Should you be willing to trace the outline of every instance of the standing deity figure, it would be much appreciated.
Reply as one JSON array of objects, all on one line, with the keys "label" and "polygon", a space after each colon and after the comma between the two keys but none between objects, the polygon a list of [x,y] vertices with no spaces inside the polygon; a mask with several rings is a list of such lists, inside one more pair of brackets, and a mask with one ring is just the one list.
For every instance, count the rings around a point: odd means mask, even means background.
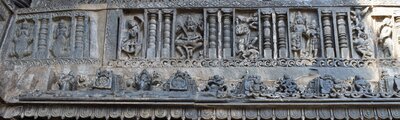
[{"label": "standing deity figure", "polygon": [[184,24],[185,25],[180,25],[178,29],[180,29],[182,32],[177,37],[175,41],[177,51],[181,56],[182,58],[186,58],[190,59],[194,57],[195,52],[199,51],[203,51],[199,49],[201,49],[202,48],[204,39],[199,31],[199,29],[201,30],[202,28],[200,24],[196,23],[192,16],[188,16]]},{"label": "standing deity figure", "polygon": [[141,29],[141,23],[139,23],[135,20],[130,20],[127,22],[128,26],[128,31],[127,29],[128,38],[124,40],[123,39],[122,46],[122,51],[126,53],[130,59],[133,57],[138,57],[138,56],[140,53],[142,48],[141,45],[142,41],[141,43],[142,36],[140,35]]},{"label": "standing deity figure", "polygon": [[308,38],[306,45],[307,47],[308,57],[312,57],[313,58],[317,57],[318,53],[319,43],[319,33],[317,24],[316,20],[312,20],[310,25],[309,25],[308,29],[306,33],[307,35],[307,40]]},{"label": "standing deity figure", "polygon": [[392,23],[390,18],[385,18],[381,26],[379,36],[379,42],[381,46],[385,59],[386,58],[392,57],[394,48],[393,44],[393,40],[391,39],[392,33]]},{"label": "standing deity figure", "polygon": [[239,58],[244,59],[254,59],[258,58],[259,54],[258,48],[254,45],[257,43],[258,39],[258,37],[251,38],[251,34],[252,30],[257,30],[258,26],[258,19],[257,14],[255,14],[251,17],[238,16],[236,19],[236,30],[235,32],[238,37],[238,42],[237,40],[238,46],[238,52],[236,53]]},{"label": "standing deity figure", "polygon": [[[291,45],[294,57],[296,58],[300,57],[304,54],[306,54],[306,52],[301,49],[303,49],[302,42],[302,41],[306,40],[304,38],[306,35],[306,30],[305,19],[302,15],[300,11],[298,11],[295,15],[294,23],[292,27],[292,33],[293,31],[292,38],[292,43]],[[305,47],[305,48],[309,48],[308,47],[307,43]]]},{"label": "standing deity figure", "polygon": [[70,54],[70,48],[69,33],[69,29],[66,22],[63,20],[61,20],[58,24],[55,30],[54,34],[54,38],[55,40],[51,49],[51,52],[53,56],[57,58],[68,57]]},{"label": "standing deity figure", "polygon": [[12,41],[14,44],[14,48],[12,52],[10,53],[10,57],[21,58],[26,57],[32,54],[32,52],[30,46],[32,44],[33,40],[30,33],[31,26],[25,19],[23,23],[21,23],[20,30],[19,28],[16,32],[16,36]]}]

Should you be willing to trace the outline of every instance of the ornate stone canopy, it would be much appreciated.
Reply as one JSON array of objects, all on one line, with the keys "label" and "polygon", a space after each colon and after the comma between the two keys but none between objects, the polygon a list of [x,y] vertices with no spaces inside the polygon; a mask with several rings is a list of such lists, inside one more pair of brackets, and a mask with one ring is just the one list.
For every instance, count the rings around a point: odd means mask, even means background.
[{"label": "ornate stone canopy", "polygon": [[400,119],[400,51],[400,1],[395,0],[246,0],[0,0],[0,119],[183,119],[228,119],[258,119],[391,119]]}]

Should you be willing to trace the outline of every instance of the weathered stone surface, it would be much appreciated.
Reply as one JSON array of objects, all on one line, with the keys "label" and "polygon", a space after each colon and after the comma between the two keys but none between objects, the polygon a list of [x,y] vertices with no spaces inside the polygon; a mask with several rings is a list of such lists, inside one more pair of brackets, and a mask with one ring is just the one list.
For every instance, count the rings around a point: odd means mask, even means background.
[{"label": "weathered stone surface", "polygon": [[77,0],[70,1],[59,0],[0,0],[0,116],[7,118],[86,118],[133,118],[154,119],[158,118],[177,119],[296,119],[388,119],[398,118],[400,95],[400,53],[400,2],[396,0],[225,0]]}]

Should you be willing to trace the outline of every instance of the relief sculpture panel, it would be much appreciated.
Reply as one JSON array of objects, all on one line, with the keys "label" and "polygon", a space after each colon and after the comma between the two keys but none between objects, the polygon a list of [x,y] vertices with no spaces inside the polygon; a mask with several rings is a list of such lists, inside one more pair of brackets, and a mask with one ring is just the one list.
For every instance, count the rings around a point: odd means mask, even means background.
[{"label": "relief sculpture panel", "polygon": [[[377,104],[392,105],[400,100],[400,63],[399,59],[400,27],[400,9],[396,7],[364,5],[365,1],[358,4],[352,3],[345,6],[336,2],[316,1],[300,3],[296,1],[279,2],[272,0],[253,0],[215,1],[177,0],[173,1],[163,0],[83,0],[71,2],[56,0],[33,0],[29,8],[15,8],[7,28],[0,26],[0,31],[5,28],[4,38],[0,33],[1,44],[0,87],[0,100],[17,105],[34,103],[60,105],[76,105],[70,109],[55,110],[52,114],[64,111],[66,115],[60,119],[73,119],[73,111],[82,112],[88,118],[104,118],[103,114],[109,114],[106,119],[126,118],[147,119],[233,119],[307,119],[303,116],[318,119],[333,119],[337,117],[351,119],[349,115],[369,117],[380,114],[385,117],[386,113],[366,113],[378,111]],[[371,109],[360,108],[339,110],[330,106],[332,102],[336,105],[361,105],[371,102]],[[86,104],[88,109],[93,105],[102,104],[104,109],[93,108],[92,115],[86,115],[87,110],[77,105]],[[23,111],[28,119],[34,117],[35,113],[46,114],[44,107],[39,112]],[[105,109],[111,105],[122,106],[127,109]],[[0,12],[0,25],[4,25],[4,18]],[[155,105],[169,106],[158,109]],[[221,7],[210,3],[221,3]],[[48,7],[39,8],[41,3]],[[190,106],[181,109],[179,105]],[[242,109],[235,106],[247,106]]]}]

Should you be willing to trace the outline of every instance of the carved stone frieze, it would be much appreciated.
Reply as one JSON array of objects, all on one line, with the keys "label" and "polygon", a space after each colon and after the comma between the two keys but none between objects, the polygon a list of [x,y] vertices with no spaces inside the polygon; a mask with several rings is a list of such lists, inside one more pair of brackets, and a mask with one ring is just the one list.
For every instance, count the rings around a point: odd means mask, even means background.
[{"label": "carved stone frieze", "polygon": [[0,64],[0,118],[27,119],[141,119],[244,119],[392,119],[399,119],[400,83],[400,48],[400,2],[393,0],[350,0],[346,1],[324,0],[289,1],[269,0],[78,0],[74,1],[56,0],[1,0],[0,5]]}]

